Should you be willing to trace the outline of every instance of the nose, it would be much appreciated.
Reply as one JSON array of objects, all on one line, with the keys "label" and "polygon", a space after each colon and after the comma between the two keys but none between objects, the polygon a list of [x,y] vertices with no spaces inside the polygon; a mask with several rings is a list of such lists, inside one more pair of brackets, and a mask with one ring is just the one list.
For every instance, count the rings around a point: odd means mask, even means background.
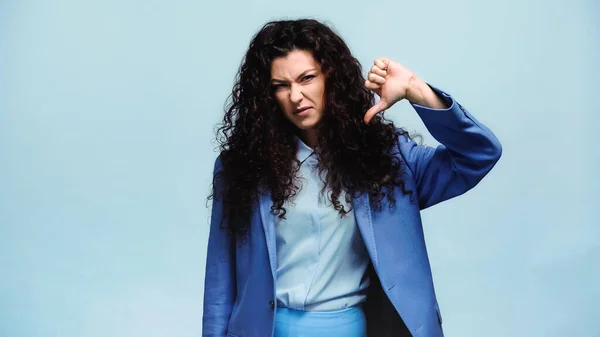
[{"label": "nose", "polygon": [[292,84],[290,91],[290,99],[292,103],[296,104],[300,103],[300,102],[302,99],[303,98],[302,87],[299,85]]}]

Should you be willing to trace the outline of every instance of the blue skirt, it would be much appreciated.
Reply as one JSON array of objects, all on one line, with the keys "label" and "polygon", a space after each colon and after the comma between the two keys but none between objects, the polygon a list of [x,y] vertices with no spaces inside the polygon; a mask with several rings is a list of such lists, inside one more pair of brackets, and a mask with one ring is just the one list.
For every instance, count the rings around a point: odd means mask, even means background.
[{"label": "blue skirt", "polygon": [[302,311],[286,308],[278,307],[275,317],[275,326],[274,337],[330,337],[334,336],[355,337],[366,337],[366,321],[362,306],[355,306],[337,311]]}]

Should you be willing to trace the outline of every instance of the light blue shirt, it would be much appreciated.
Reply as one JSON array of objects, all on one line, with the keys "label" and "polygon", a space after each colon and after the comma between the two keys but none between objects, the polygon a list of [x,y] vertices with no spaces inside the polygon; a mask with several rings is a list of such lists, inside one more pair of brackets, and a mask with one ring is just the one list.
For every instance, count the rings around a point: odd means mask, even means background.
[{"label": "light blue shirt", "polygon": [[[277,254],[277,269],[276,292],[278,305],[298,310],[313,311],[328,311],[337,310],[356,305],[364,301],[369,283],[366,272],[369,262],[368,254],[352,211],[340,219],[340,213],[335,209],[327,196],[320,192],[324,184],[319,178],[317,168],[318,160],[312,150],[298,138],[298,148],[297,157],[301,163],[299,172],[301,188],[296,196],[285,203],[286,219],[275,219]],[[346,210],[350,209],[350,204],[346,203],[344,193],[339,198]]]}]

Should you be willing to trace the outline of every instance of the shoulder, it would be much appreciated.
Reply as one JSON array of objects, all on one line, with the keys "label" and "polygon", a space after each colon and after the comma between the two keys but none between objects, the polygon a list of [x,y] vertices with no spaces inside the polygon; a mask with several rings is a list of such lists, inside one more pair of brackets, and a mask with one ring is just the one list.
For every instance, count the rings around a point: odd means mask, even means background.
[{"label": "shoulder", "polygon": [[220,188],[223,184],[223,178],[224,170],[222,162],[222,158],[220,154],[214,160],[212,179],[213,185]]},{"label": "shoulder", "polygon": [[408,161],[414,160],[414,152],[419,150],[419,148],[427,148],[421,144],[421,135],[410,135],[405,129],[401,128],[396,128],[396,138],[395,145],[393,148],[393,154],[401,156],[403,160]]},{"label": "shoulder", "polygon": [[213,174],[215,174],[223,170],[222,162],[222,154],[219,154],[215,159],[213,167]]},{"label": "shoulder", "polygon": [[436,150],[436,148],[421,144],[422,139],[420,135],[411,135],[405,130],[401,128],[396,128],[397,133],[396,142],[393,150],[395,155],[402,163],[408,167],[408,174],[413,175],[419,168],[419,164],[424,159],[432,156]]}]

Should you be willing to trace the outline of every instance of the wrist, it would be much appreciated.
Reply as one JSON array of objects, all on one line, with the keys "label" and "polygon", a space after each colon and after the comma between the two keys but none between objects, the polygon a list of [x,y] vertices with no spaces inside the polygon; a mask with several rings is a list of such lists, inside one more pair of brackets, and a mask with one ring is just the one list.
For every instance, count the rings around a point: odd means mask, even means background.
[{"label": "wrist", "polygon": [[424,86],[428,86],[419,78],[413,74],[410,78],[408,83],[407,94],[407,100],[412,104],[422,105],[425,101],[425,91]]},{"label": "wrist", "polygon": [[409,81],[407,92],[407,97],[408,101],[412,104],[419,105],[425,107],[437,109],[442,109],[446,108],[446,105],[427,83],[422,80],[415,75],[413,75]]}]

